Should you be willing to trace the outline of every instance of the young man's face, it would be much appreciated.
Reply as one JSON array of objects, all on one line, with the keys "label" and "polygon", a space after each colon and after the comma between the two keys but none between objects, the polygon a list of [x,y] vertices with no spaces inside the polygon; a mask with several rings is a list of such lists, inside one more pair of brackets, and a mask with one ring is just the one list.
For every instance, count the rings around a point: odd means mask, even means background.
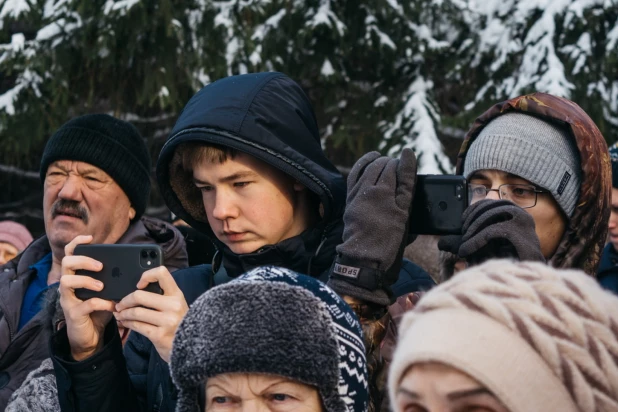
[{"label": "young man's face", "polygon": [[618,189],[612,187],[611,206],[611,212],[609,222],[609,231],[608,235],[609,237],[609,241],[613,244],[614,249],[618,251]]},{"label": "young man's face", "polygon": [[63,255],[65,245],[79,235],[93,235],[93,243],[115,243],[126,231],[135,213],[127,196],[119,185],[105,172],[99,168],[84,162],[76,161],[58,161],[51,164],[47,170],[44,185],[43,207],[46,233],[54,252]]},{"label": "young man's face", "polygon": [[305,188],[284,173],[247,154],[239,153],[233,159],[229,158],[223,163],[204,162],[194,167],[193,176],[195,184],[202,192],[202,199],[209,223],[216,237],[238,255],[254,252],[266,245],[273,245],[304,232],[307,226],[306,205],[299,204],[306,198],[299,195]]},{"label": "young man's face", "polygon": [[[555,252],[561,240],[566,228],[566,219],[557,203],[550,193],[538,193],[537,196],[536,206],[524,209],[534,218],[536,229],[536,233],[540,241],[542,255],[547,259],[551,258]],[[512,184],[533,185],[530,182],[520,177],[504,172],[496,170],[482,170],[472,174],[467,181],[471,184],[481,184],[490,189],[497,189],[500,185],[507,184]],[[499,199],[498,193],[494,191],[488,192],[487,199]]]}]

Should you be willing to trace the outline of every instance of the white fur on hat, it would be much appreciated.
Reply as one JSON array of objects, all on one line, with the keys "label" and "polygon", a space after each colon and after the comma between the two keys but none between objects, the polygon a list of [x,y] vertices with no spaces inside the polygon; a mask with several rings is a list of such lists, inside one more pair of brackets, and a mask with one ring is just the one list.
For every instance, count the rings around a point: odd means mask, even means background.
[{"label": "white fur on hat", "polygon": [[534,410],[553,411],[581,411],[585,412],[618,410],[618,297],[602,290],[595,280],[582,272],[573,270],[557,270],[539,263],[494,260],[459,273],[449,281],[432,290],[422,298],[415,310],[405,316],[400,327],[400,338],[389,374],[389,388],[392,404],[399,384],[411,366],[418,363],[436,362],[448,365],[469,375],[487,388],[512,412],[522,412]]}]

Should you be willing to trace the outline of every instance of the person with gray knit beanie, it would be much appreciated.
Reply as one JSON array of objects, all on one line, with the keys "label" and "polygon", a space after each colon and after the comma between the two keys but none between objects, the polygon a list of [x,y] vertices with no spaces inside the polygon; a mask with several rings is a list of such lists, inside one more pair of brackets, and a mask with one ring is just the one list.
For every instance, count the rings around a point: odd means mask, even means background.
[{"label": "person with gray knit beanie", "polygon": [[[606,146],[602,135],[588,115],[573,102],[543,93],[535,93],[496,104],[477,119],[468,133],[458,156],[457,173],[467,178],[469,206],[462,216],[462,234],[441,237],[438,247],[443,251],[441,277],[447,279],[463,267],[478,264],[493,258],[511,258],[522,261],[536,261],[547,262],[556,267],[579,267],[593,276],[598,263],[599,248],[606,211],[609,169],[599,150],[605,151]],[[590,228],[586,234],[584,227]]]},{"label": "person with gray knit beanie", "polygon": [[463,232],[461,236],[446,236],[440,240],[439,248],[465,259],[468,264],[476,264],[491,258],[511,257],[520,260],[544,261],[553,254],[577,202],[581,184],[581,163],[575,143],[566,128],[528,114],[513,112],[496,117],[483,128],[471,145],[465,158],[463,173],[469,184],[469,200],[471,205],[463,215]]},{"label": "person with gray knit beanie", "polygon": [[542,189],[547,190],[556,201],[566,216],[571,216],[577,203],[582,174],[580,156],[573,140],[565,128],[528,114],[518,113],[507,113],[490,122],[480,133],[470,148],[464,164],[464,176],[469,179],[476,172],[490,169],[502,171],[522,178]]},{"label": "person with gray knit beanie", "polygon": [[[271,266],[254,269],[232,281],[209,290],[194,302],[177,330],[173,344],[170,367],[173,380],[179,391],[176,412],[217,411],[232,406],[245,408],[251,405],[273,411],[289,411],[362,412],[367,410],[368,392],[366,361],[360,323],[354,313],[336,293],[316,279],[286,269]],[[205,387],[205,406],[201,404],[200,393]]]},{"label": "person with gray knit beanie", "polygon": [[436,411],[467,410],[466,406],[474,405],[487,411],[504,412],[554,411],[567,412],[618,411],[618,297],[603,290],[594,279],[576,270],[558,270],[537,262],[516,262],[505,260],[494,260],[461,272],[452,279],[427,293],[413,310],[403,317],[399,331],[399,340],[389,374],[389,392],[395,412],[411,410]]}]

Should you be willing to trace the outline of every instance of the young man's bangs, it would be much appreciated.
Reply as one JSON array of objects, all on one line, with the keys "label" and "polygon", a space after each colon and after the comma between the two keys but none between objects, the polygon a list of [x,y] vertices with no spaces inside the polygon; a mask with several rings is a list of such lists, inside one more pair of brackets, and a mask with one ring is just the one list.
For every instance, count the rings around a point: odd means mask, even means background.
[{"label": "young man's bangs", "polygon": [[177,150],[181,157],[182,167],[187,171],[192,171],[197,166],[203,163],[211,163],[222,164],[229,159],[233,159],[237,152],[236,150],[228,147],[216,145],[207,145],[197,142],[189,142],[180,145]]}]

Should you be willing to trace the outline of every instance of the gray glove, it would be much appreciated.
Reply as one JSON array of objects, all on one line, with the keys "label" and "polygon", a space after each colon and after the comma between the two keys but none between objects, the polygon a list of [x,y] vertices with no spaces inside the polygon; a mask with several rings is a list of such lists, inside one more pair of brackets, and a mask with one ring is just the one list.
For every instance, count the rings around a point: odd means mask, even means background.
[{"label": "gray glove", "polygon": [[494,200],[486,199],[469,206],[463,214],[463,236],[454,235],[442,237],[438,243],[438,248],[463,258],[472,266],[493,258],[513,258],[522,261],[538,261],[545,262],[535,230],[535,224],[532,216],[523,209],[511,202],[504,200]]},{"label": "gray glove", "polygon": [[393,299],[390,287],[397,281],[402,262],[403,250],[409,242],[408,233],[408,223],[416,179],[417,162],[413,151],[405,148],[399,160],[383,156],[376,152],[367,153],[355,164],[348,178],[348,190],[346,207],[343,218],[344,222],[343,242],[336,248],[337,256],[330,273],[329,285],[340,294],[354,297],[361,300],[379,305],[389,305]]}]

